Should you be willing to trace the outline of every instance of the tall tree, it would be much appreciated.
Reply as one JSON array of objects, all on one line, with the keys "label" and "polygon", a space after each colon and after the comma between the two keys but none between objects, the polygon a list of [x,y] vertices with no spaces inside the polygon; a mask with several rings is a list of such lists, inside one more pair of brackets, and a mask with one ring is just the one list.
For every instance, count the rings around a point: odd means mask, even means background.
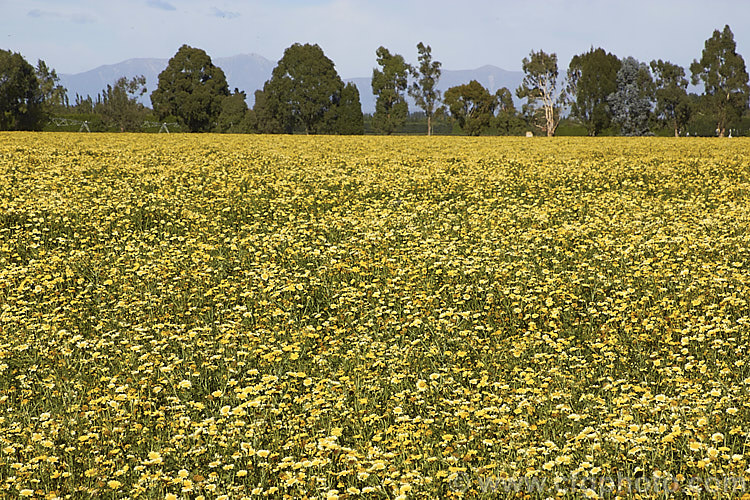
[{"label": "tall tree", "polygon": [[223,99],[229,95],[229,90],[224,73],[221,69],[213,64],[210,57],[201,49],[183,45],[170,60],[165,70],[158,75],[158,87],[150,96],[155,111],[161,119],[173,114],[191,132],[199,132],[210,131],[221,112]]},{"label": "tall tree", "polygon": [[94,114],[94,107],[95,103],[90,95],[87,95],[85,98],[77,93],[76,94],[74,103],[71,107],[75,113],[86,114]]},{"label": "tall tree", "polygon": [[377,62],[381,69],[374,68],[372,79],[372,92],[376,97],[376,110],[373,116],[373,125],[376,130],[389,135],[405,123],[408,113],[408,106],[403,94],[407,89],[408,79],[411,68],[401,55],[390,53],[386,48],[381,46],[376,50]]},{"label": "tall tree", "polygon": [[522,133],[526,127],[525,122],[516,109],[513,100],[511,92],[508,88],[504,87],[497,90],[495,95],[496,107],[497,112],[494,125],[500,135],[517,135]]},{"label": "tall tree", "polygon": [[318,45],[302,44],[297,43],[286,49],[282,58],[274,69],[270,80],[266,82],[261,97],[256,92],[256,119],[260,130],[290,133],[297,124],[308,134],[336,132],[338,109],[344,89],[344,85],[332,62]]},{"label": "tall tree", "polygon": [[45,113],[49,114],[62,108],[67,106],[68,102],[67,97],[67,90],[59,83],[60,79],[54,69],[48,67],[46,63],[42,60],[38,60],[35,72],[40,88]]},{"label": "tall tree", "polygon": [[419,65],[418,70],[412,68],[412,75],[416,80],[409,89],[409,94],[414,98],[417,105],[425,112],[427,119],[427,136],[432,135],[432,121],[440,101],[441,97],[441,93],[436,87],[438,81],[441,75],[441,63],[437,61],[432,61],[431,46],[426,46],[421,42],[417,45]]},{"label": "tall tree", "polygon": [[656,115],[664,122],[673,127],[674,135],[677,138],[687,125],[691,115],[691,108],[687,92],[688,81],[683,68],[668,61],[654,60],[650,64],[655,80]]},{"label": "tall tree", "polygon": [[255,95],[255,103],[250,115],[251,119],[251,127],[256,132],[266,134],[292,134],[294,129],[294,119],[289,102],[282,102],[279,96],[269,84],[270,80],[264,84],[264,90],[256,90]]},{"label": "tall tree", "polygon": [[139,131],[146,114],[146,109],[137,99],[146,93],[146,78],[142,75],[129,80],[125,77],[119,78],[114,85],[108,85],[100,94],[93,111],[100,115],[105,126],[110,127],[115,127],[122,132],[127,131],[131,132]]},{"label": "tall tree", "polygon": [[620,68],[621,62],[615,55],[605,52],[603,48],[591,49],[587,52],[575,56],[571,59],[567,73],[568,84],[567,93],[570,99],[571,114],[580,120],[590,136],[596,136],[611,125],[611,112],[606,98],[617,89],[617,72]]},{"label": "tall tree", "polygon": [[468,84],[452,87],[445,91],[444,101],[449,110],[452,117],[456,120],[463,131],[468,135],[477,136],[491,126],[498,100],[476,80],[472,80]]},{"label": "tall tree", "polygon": [[341,97],[338,109],[338,114],[334,132],[338,134],[347,135],[360,135],[364,134],[364,119],[361,107],[360,95],[357,86],[351,82],[346,84],[341,93]]},{"label": "tall tree", "polygon": [[565,97],[564,91],[558,91],[557,87],[558,71],[556,54],[547,54],[542,51],[532,51],[529,57],[522,60],[522,68],[525,74],[522,84],[516,91],[517,98],[527,98],[527,102],[524,106],[527,115],[532,123],[546,133],[547,136],[554,136],[557,127],[560,119],[560,108],[564,101]]},{"label": "tall tree", "polygon": [[222,109],[217,119],[216,131],[222,133],[244,133],[248,131],[245,127],[247,126],[246,116],[248,109],[246,102],[246,93],[235,88],[233,93],[229,96],[225,97],[222,102]]},{"label": "tall tree", "polygon": [[719,136],[724,137],[728,127],[746,111],[750,92],[748,84],[748,74],[743,57],[736,52],[736,44],[729,26],[725,25],[723,31],[715,30],[711,38],[706,40],[700,61],[695,60],[690,67],[693,85],[703,81],[707,99],[714,112]]},{"label": "tall tree", "polygon": [[26,61],[21,54],[8,51],[0,50],[0,130],[37,130],[42,128],[46,119],[43,107],[43,96],[33,66]]},{"label": "tall tree", "polygon": [[617,90],[608,97],[608,102],[613,112],[613,121],[620,125],[622,135],[629,136],[641,136],[649,133],[649,122],[651,114],[654,86],[648,66],[632,57],[627,57],[622,62],[621,67],[617,74]]}]

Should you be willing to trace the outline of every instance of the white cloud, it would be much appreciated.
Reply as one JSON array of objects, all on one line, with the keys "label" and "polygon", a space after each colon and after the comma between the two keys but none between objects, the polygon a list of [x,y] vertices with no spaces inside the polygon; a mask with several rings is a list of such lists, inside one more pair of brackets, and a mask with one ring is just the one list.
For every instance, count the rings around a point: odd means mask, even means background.
[{"label": "white cloud", "polygon": [[242,15],[238,12],[222,10],[215,7],[214,6],[211,10],[212,15],[219,18],[228,19],[233,19],[239,17]]},{"label": "white cloud", "polygon": [[147,0],[147,5],[154,8],[167,11],[174,11],[177,9],[173,5],[163,0]]},{"label": "white cloud", "polygon": [[32,9],[26,14],[30,17],[35,18],[58,18],[62,15],[58,12],[49,11],[37,9]]}]

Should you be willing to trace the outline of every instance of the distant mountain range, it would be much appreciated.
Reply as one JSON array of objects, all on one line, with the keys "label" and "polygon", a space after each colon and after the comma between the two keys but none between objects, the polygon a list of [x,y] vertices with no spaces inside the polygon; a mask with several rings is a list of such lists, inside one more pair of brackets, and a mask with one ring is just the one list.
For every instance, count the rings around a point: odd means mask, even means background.
[{"label": "distant mountain range", "polygon": [[[110,65],[104,65],[82,73],[60,75],[61,84],[67,89],[71,103],[75,101],[76,94],[83,96],[90,95],[95,98],[108,84],[113,84],[120,76],[130,78],[140,75],[146,76],[147,92],[140,101],[150,107],[150,95],[157,86],[159,73],[165,69],[169,59],[145,58],[137,58]],[[231,90],[237,89],[245,91],[249,107],[254,103],[254,91],[261,88],[269,78],[276,63],[256,54],[243,54],[235,56],[213,59],[214,64],[222,68],[227,78],[228,84]],[[508,71],[492,65],[486,65],[472,70],[443,70],[438,85],[439,89],[444,91],[453,86],[467,83],[475,79],[493,93],[499,88],[507,87],[513,94],[525,75],[519,71]],[[373,113],[375,109],[375,98],[371,90],[371,76],[343,80],[347,82],[352,82],[359,88],[363,113]],[[413,102],[410,99],[410,110],[417,111]]]}]

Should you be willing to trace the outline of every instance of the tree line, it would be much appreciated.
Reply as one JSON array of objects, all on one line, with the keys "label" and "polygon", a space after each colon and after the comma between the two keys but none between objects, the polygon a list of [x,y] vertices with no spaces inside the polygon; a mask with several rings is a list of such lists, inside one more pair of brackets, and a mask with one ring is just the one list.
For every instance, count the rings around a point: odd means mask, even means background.
[{"label": "tree line", "polygon": [[[366,119],[376,133],[391,134],[400,131],[410,116],[406,96],[411,96],[426,120],[426,134],[432,135],[434,121],[449,119],[463,134],[476,135],[491,132],[511,136],[533,130],[547,136],[555,135],[564,116],[592,136],[615,133],[628,136],[649,135],[657,128],[667,129],[676,136],[685,135],[689,126],[699,122],[715,127],[715,134],[723,137],[750,115],[748,108],[750,89],[744,59],[737,52],[733,34],[727,25],[706,40],[700,59],[693,60],[688,72],[679,65],[659,59],[647,64],[629,56],[621,59],[599,47],[572,57],[565,74],[560,76],[556,54],[533,50],[522,62],[524,78],[514,95],[524,102],[520,110],[515,107],[511,90],[503,87],[493,94],[476,80],[441,91],[436,88],[441,76],[441,63],[433,59],[430,45],[417,44],[417,65],[410,65],[402,55],[394,54],[382,46],[375,51],[377,66],[372,73],[371,90],[376,99],[376,110],[370,118],[362,114],[359,89],[352,83],[344,84],[333,63],[318,45],[297,43],[287,48],[262,89],[256,91],[254,107],[248,108],[244,91],[229,88],[224,73],[202,49],[182,45],[158,77],[158,86],[151,96],[152,110],[137,101],[146,91],[145,77],[121,78],[103,90],[96,98],[76,96],[72,105],[55,71],[40,60],[34,68],[20,54],[0,50],[0,130],[39,130],[55,115],[77,113],[99,123],[104,130],[138,131],[145,120],[172,120],[191,132],[258,133],[363,134]],[[689,83],[704,85],[702,94],[687,93]]]}]

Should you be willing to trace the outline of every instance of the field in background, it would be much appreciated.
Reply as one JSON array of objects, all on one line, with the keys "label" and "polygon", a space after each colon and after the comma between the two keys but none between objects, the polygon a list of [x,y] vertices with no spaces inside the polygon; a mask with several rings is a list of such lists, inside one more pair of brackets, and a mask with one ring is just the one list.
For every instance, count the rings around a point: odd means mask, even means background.
[{"label": "field in background", "polygon": [[576,495],[605,496],[615,486],[606,476],[649,479],[674,489],[721,487],[720,480],[750,480],[750,372],[747,365],[750,332],[750,141],[743,139],[593,139],[320,137],[64,134],[0,134],[0,496],[44,498],[237,498],[246,497],[391,498],[483,497],[519,486],[519,478],[536,478],[547,489],[531,496],[555,496],[555,489],[583,488]]}]

